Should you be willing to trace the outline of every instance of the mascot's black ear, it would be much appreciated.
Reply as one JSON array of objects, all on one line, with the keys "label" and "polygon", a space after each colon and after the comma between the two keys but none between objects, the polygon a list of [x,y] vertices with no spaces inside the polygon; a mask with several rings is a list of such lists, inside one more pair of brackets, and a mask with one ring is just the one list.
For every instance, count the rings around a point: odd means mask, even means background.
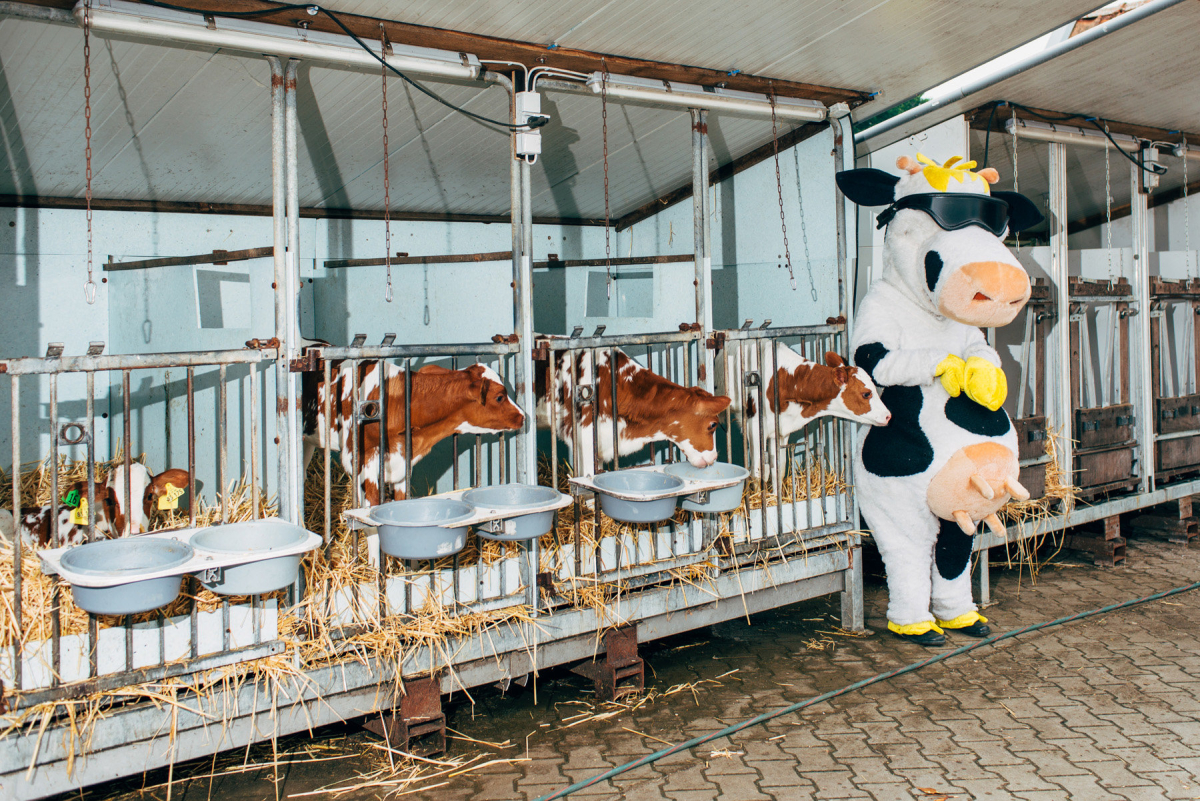
[{"label": "mascot's black ear", "polygon": [[889,205],[894,201],[895,187],[900,180],[899,176],[875,168],[864,168],[838,172],[835,177],[837,185],[844,195],[854,203],[861,206],[880,206]]},{"label": "mascot's black ear", "polygon": [[991,196],[1006,202],[1009,207],[1009,232],[1014,233],[1028,229],[1041,223],[1044,217],[1033,201],[1020,193],[1005,191],[992,191]]}]

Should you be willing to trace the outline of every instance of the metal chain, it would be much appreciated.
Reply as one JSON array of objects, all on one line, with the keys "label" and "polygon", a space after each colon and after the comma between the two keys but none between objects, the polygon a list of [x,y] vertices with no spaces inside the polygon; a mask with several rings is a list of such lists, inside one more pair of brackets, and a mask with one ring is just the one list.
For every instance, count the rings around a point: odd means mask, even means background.
[{"label": "metal chain", "polygon": [[810,292],[814,303],[819,299],[815,285],[806,227],[806,222],[802,195],[801,172],[798,148],[793,147],[793,154],[796,173],[797,195],[806,269],[810,284]]},{"label": "metal chain", "polygon": [[604,183],[605,241],[606,285],[606,299],[611,300],[612,294],[611,250],[610,233],[610,205],[607,121],[607,82],[609,78],[606,61],[602,59],[603,74],[601,84],[602,114],[603,173]]},{"label": "metal chain", "polygon": [[776,110],[776,99],[772,83],[770,96],[772,131],[772,141],[774,156],[774,162],[777,185],[777,192],[786,263],[790,284],[793,290],[797,290],[797,283],[794,276],[786,228],[779,158]]},{"label": "metal chain", "polygon": [[90,2],[84,2],[84,91],[85,107],[84,111],[85,121],[85,199],[87,234],[87,280],[84,287],[85,300],[90,305],[95,304],[97,288],[93,275],[93,225],[92,200],[92,149],[91,145],[92,129],[91,125],[90,44],[91,10]]},{"label": "metal chain", "polygon": [[[1018,146],[1019,142],[1018,134],[1019,128],[1016,121],[1016,106],[1012,107],[1012,160],[1013,170],[1014,192],[1019,192]],[[1014,234],[1016,249],[1019,256],[1020,251],[1020,244],[1019,231]]]},{"label": "metal chain", "polygon": [[[389,157],[387,84],[388,69],[386,63],[382,67],[382,108],[384,193],[385,251],[386,281],[385,300],[389,303],[393,302],[393,289],[390,257],[391,251],[390,218],[390,180]],[[388,45],[382,22],[380,23],[381,31],[381,56],[386,60]]]},{"label": "metal chain", "polygon": [[[1106,184],[1105,188],[1106,198],[1106,244],[1109,275],[1110,280],[1114,278],[1114,273],[1112,259],[1112,202],[1111,179],[1110,148],[1109,138],[1105,136],[1105,150]],[[1108,126],[1106,122],[1104,126],[1106,134],[1108,133]]]}]

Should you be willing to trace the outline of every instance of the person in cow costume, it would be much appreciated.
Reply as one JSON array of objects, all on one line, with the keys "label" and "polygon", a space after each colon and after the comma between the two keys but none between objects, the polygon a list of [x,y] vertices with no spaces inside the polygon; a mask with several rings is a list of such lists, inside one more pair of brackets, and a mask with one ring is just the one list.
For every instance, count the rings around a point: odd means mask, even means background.
[{"label": "person in cow costume", "polygon": [[893,418],[887,427],[872,427],[860,443],[856,460],[859,507],[884,559],[889,589],[888,628],[900,637],[928,646],[944,644],[946,628],[975,638],[991,633],[973,601],[969,565],[977,522],[1004,531],[996,513],[1009,499],[1030,497],[1018,481],[1017,437],[1003,404],[1008,389],[998,354],[986,341],[981,328],[1008,325],[1030,298],[1030,278],[1002,242],[1004,235],[1037,224],[1043,217],[1030,200],[1016,193],[990,190],[999,177],[993,168],[972,171],[976,163],[951,159],[941,166],[920,155],[898,159],[901,177],[878,169],[853,169],[837,174],[837,185],[852,202],[862,206],[888,206],[877,219],[884,228],[883,271],[860,303],[851,344],[854,363],[872,375]]}]

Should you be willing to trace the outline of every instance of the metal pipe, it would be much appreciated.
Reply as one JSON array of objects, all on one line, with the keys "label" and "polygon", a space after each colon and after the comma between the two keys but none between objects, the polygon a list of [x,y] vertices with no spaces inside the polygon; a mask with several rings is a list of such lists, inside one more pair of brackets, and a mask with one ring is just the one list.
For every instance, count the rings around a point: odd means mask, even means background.
[{"label": "metal pipe", "polygon": [[521,204],[520,208],[521,230],[521,256],[514,273],[515,313],[515,326],[521,348],[516,357],[515,382],[516,403],[525,416],[524,426],[517,436],[517,458],[516,481],[525,483],[536,484],[537,468],[536,429],[536,402],[533,384],[534,378],[532,354],[533,336],[532,285],[533,231],[531,222],[532,214],[531,165],[526,159],[520,159]]},{"label": "metal pipe", "polygon": [[231,350],[184,352],[159,354],[138,354],[49,358],[45,357],[25,357],[9,359],[0,359],[0,372],[12,375],[56,374],[75,372],[113,371],[128,369],[156,369],[186,366],[209,366],[219,364],[253,364],[274,359],[277,351],[272,348],[258,350]]},{"label": "metal pipe", "polygon": [[[712,317],[711,298],[712,293],[711,258],[707,250],[709,218],[707,205],[709,193],[707,110],[692,108],[690,112],[691,124],[693,227],[695,287],[695,322],[706,332],[712,330]],[[713,361],[711,352],[706,351],[703,358],[704,369],[699,371],[699,385],[706,390],[712,390]]]},{"label": "metal pipe", "polygon": [[405,452],[404,456],[405,462],[405,498],[412,497],[413,490],[412,469],[413,465],[412,436],[412,364],[410,359],[406,359],[404,365],[404,417],[405,421],[404,436]]},{"label": "metal pipe", "polygon": [[260,504],[260,490],[258,478],[258,393],[257,389],[258,371],[256,365],[251,365],[249,372],[250,440],[250,458],[252,517],[256,520],[261,517]]},{"label": "metal pipe", "polygon": [[[274,292],[274,332],[276,341],[286,343],[288,325],[286,304],[287,266],[287,195],[285,105],[286,84],[282,66],[278,57],[266,56],[271,69],[272,192],[274,267],[272,288]],[[276,457],[276,478],[280,513],[286,517],[286,510],[290,508],[290,486],[286,439],[288,427],[288,356],[285,346],[280,348],[276,356],[275,429]]]},{"label": "metal pipe", "polygon": [[289,372],[290,361],[299,357],[299,246],[298,149],[297,70],[300,62],[292,58],[286,66],[284,91],[285,121],[287,255],[285,280],[286,324],[285,336],[281,337],[286,355],[283,363],[287,402],[287,450],[286,459],[289,484],[288,503],[285,507],[281,497],[281,516],[297,524],[303,523],[303,477],[297,463],[302,449],[299,408],[299,375]]},{"label": "metal pipe", "polygon": [[194,387],[194,367],[188,367],[186,379],[187,399],[187,438],[188,460],[188,506],[189,526],[195,527],[196,523],[195,468],[195,410]]},{"label": "metal pipe", "polygon": [[226,471],[227,463],[228,440],[227,423],[227,395],[226,391],[227,369],[226,365],[220,365],[218,372],[218,418],[217,422],[218,444],[218,478],[220,498],[221,521],[223,525],[228,522],[228,492]]},{"label": "metal pipe", "polygon": [[[14,574],[13,579],[13,614],[14,626],[13,649],[13,676],[15,689],[22,689],[22,606],[22,546],[20,538],[20,528],[22,519],[21,506],[21,471],[20,444],[21,440],[19,378],[14,375],[10,381],[12,473],[11,477],[12,509],[14,528],[13,553]],[[56,510],[57,502],[52,498],[51,508]]]},{"label": "metal pipe", "polygon": [[[1143,5],[1113,18],[1084,32],[1016,61],[997,71],[982,76],[955,89],[951,94],[930,100],[856,134],[854,140],[857,145],[897,128],[977,92],[992,86],[1144,19],[1181,3],[1186,0],[1151,0]],[[909,103],[910,97],[901,103]]]},{"label": "metal pipe", "polygon": [[[1148,196],[1142,188],[1143,169],[1137,164],[1130,164],[1132,241],[1134,269],[1132,280],[1134,296],[1142,313],[1137,315],[1130,327],[1136,332],[1132,339],[1137,355],[1131,359],[1138,366],[1126,365],[1132,374],[1131,391],[1133,398],[1121,398],[1121,402],[1133,403],[1139,431],[1137,437],[1140,453],[1139,462],[1141,473],[1141,492],[1154,492],[1156,482],[1155,472],[1156,458],[1155,448],[1156,420],[1154,394],[1155,389],[1151,384],[1150,306],[1152,298],[1150,289],[1149,260],[1149,219]],[[1112,308],[1114,332],[1121,330],[1116,308]]]},{"label": "metal pipe", "polygon": [[0,17],[9,17],[76,26],[76,22],[71,12],[65,9],[34,5],[6,0],[0,3]]},{"label": "metal pipe", "polygon": [[543,346],[550,351],[565,351],[598,348],[637,346],[649,344],[662,344],[682,342],[689,342],[703,338],[703,333],[696,331],[670,331],[657,333],[637,334],[552,338],[544,340]]},{"label": "metal pipe", "polygon": [[316,349],[323,360],[366,360],[455,356],[496,355],[515,353],[520,346],[515,343],[478,343],[472,344],[368,346],[360,347],[321,347]]},{"label": "metal pipe", "polygon": [[[124,508],[126,515],[126,525],[130,525],[130,534],[137,534],[132,529],[129,516],[132,508],[132,486],[131,475],[132,457],[131,434],[131,400],[130,371],[124,370],[122,374],[122,405],[123,427],[123,460],[125,469]],[[114,536],[121,536],[123,532],[114,532]]]},{"label": "metal pipe", "polygon": [[1070,395],[1070,371],[1075,369],[1071,359],[1070,326],[1070,303],[1068,257],[1066,157],[1066,146],[1060,143],[1053,143],[1048,146],[1050,253],[1050,278],[1055,287],[1056,315],[1053,326],[1048,336],[1047,355],[1054,357],[1046,359],[1045,390],[1054,397],[1046,399],[1045,410],[1051,413],[1051,430],[1056,429],[1063,433],[1059,443],[1060,466],[1065,472],[1067,483],[1073,483],[1074,470],[1072,426],[1073,411]]},{"label": "metal pipe", "polygon": [[[608,351],[608,362],[610,377],[610,386],[611,404],[610,415],[613,441],[612,446],[612,456],[613,470],[619,470],[619,422],[618,399],[618,350],[614,347]],[[599,433],[598,419],[599,415],[599,400],[597,396],[597,437]]]}]

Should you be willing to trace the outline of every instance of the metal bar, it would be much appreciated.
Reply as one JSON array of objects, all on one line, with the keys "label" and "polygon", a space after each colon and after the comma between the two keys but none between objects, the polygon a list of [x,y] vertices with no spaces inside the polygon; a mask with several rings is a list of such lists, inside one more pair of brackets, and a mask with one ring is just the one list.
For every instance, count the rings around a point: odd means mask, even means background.
[{"label": "metal bar", "polygon": [[551,338],[543,341],[544,347],[551,352],[597,348],[640,346],[648,344],[662,344],[693,341],[703,339],[703,332],[689,331],[664,332],[644,334],[613,335],[567,338]]},{"label": "metal bar", "polygon": [[258,371],[255,365],[251,365],[249,371],[250,440],[250,463],[252,510],[253,519],[257,520],[261,517],[258,472],[258,393]]},{"label": "metal bar", "polygon": [[[124,509],[126,513],[126,525],[130,527],[129,534],[139,533],[132,530],[132,524],[129,516],[132,509],[132,483],[131,478],[132,456],[131,431],[131,380],[130,371],[124,370],[122,374],[123,458],[125,473],[124,500]],[[121,536],[123,532],[114,532],[114,536]]]},{"label": "metal bar", "polygon": [[[712,329],[711,290],[712,285],[710,255],[707,251],[708,227],[708,189],[709,188],[707,110],[693,108],[689,110],[691,122],[693,228],[695,321],[704,332]],[[708,390],[712,390],[712,355],[707,351],[702,355],[705,369],[701,371],[699,385]]]},{"label": "metal bar", "polygon": [[[20,528],[22,520],[21,493],[21,464],[20,389],[18,376],[12,376],[10,383],[12,472],[11,479],[12,501],[12,511],[14,527],[13,554],[14,565],[13,588],[14,597],[13,614],[14,627],[13,638],[13,676],[15,689],[20,689],[22,685],[22,647],[23,639],[22,616],[23,603],[22,596],[22,554],[23,550],[20,534]],[[57,510],[57,499],[51,498],[51,508]]]},{"label": "metal bar", "polygon": [[1151,303],[1149,259],[1149,213],[1146,196],[1141,187],[1143,171],[1139,164],[1130,164],[1132,241],[1134,274],[1132,278],[1133,292],[1141,313],[1134,318],[1132,327],[1125,319],[1122,328],[1128,338],[1130,328],[1134,329],[1130,351],[1136,355],[1125,368],[1130,371],[1134,380],[1130,389],[1132,397],[1121,400],[1133,403],[1139,431],[1137,436],[1140,454],[1138,461],[1141,474],[1141,492],[1153,492],[1156,488],[1154,443],[1156,430],[1154,391],[1149,375],[1151,362],[1150,327],[1150,307]]},{"label": "metal bar", "polygon": [[165,267],[210,264],[226,264],[232,262],[262,258],[273,255],[274,246],[231,251],[214,251],[210,253],[193,256],[172,257],[121,262],[108,261],[101,266],[104,271],[124,271]]},{"label": "metal bar", "polygon": [[[286,337],[287,321],[286,298],[288,233],[286,197],[287,193],[285,104],[286,84],[283,68],[279,58],[267,56],[271,71],[271,108],[273,263],[274,336],[277,342],[283,343]],[[280,510],[287,508],[289,482],[286,444],[288,400],[286,391],[288,366],[286,348],[281,346],[276,354],[275,421],[276,465],[275,476]]]},{"label": "metal bar", "polygon": [[[58,427],[58,406],[57,375],[51,374],[49,378],[49,425],[51,445],[51,495],[50,504],[54,512],[51,516],[51,539],[52,547],[56,548],[61,546],[61,535],[59,523],[58,507],[61,501],[59,482],[59,468],[60,456],[59,452],[60,434]],[[58,665],[56,661],[55,667],[57,672]],[[57,636],[55,642],[57,647]]]},{"label": "metal bar", "polygon": [[[498,448],[500,452],[499,463],[499,483],[503,484],[507,482],[507,476],[509,453],[509,438],[502,433],[499,436]],[[505,363],[505,359],[501,356],[497,363],[497,374],[501,380],[501,384],[507,386]],[[527,483],[536,483],[536,470],[533,479]]]},{"label": "metal bar", "polygon": [[507,261],[512,256],[508,250],[468,254],[453,254],[410,257],[405,253],[399,252],[389,260],[377,257],[373,258],[324,260],[323,266],[327,269],[337,269],[364,266],[374,266],[383,265],[390,262],[393,266],[402,265],[418,265]]},{"label": "metal bar", "polygon": [[285,384],[287,404],[284,416],[286,443],[286,453],[281,462],[286,462],[287,495],[280,498],[280,516],[296,524],[303,524],[303,473],[298,467],[302,446],[299,406],[300,397],[299,376],[290,372],[289,364],[299,356],[299,202],[298,155],[299,129],[297,99],[297,71],[300,61],[291,58],[286,65],[284,93],[285,119],[286,211],[287,232],[286,274],[283,286],[285,293],[285,330],[280,339],[284,346],[285,357],[281,364]]},{"label": "metal bar", "polygon": [[[768,505],[767,500],[768,486],[766,480],[766,475],[768,468],[767,456],[765,419],[768,413],[766,403],[765,386],[767,379],[764,368],[766,364],[765,353],[763,352],[764,340],[759,340],[754,345],[759,377],[757,386],[758,414],[758,441],[757,446],[759,462],[759,484],[762,495],[760,510],[763,538],[765,539],[769,530],[768,525]],[[782,503],[782,499],[777,497],[777,503]]]},{"label": "metal bar", "polygon": [[60,374],[74,372],[115,371],[125,369],[152,369],[188,366],[209,366],[219,364],[253,364],[276,359],[276,349],[267,348],[260,350],[228,350],[185,352],[161,354],[139,354],[65,357],[58,358],[26,357],[0,360],[0,372],[12,375],[48,374]]},{"label": "metal bar", "polygon": [[[612,462],[614,471],[619,469],[619,423],[618,400],[618,360],[617,356],[619,352],[616,348],[610,348],[609,353],[609,368],[611,405],[610,416],[613,441],[612,446]],[[599,403],[597,399],[596,409],[597,409],[596,419],[597,437],[599,434]]]},{"label": "metal bar", "polygon": [[[781,534],[784,530],[783,517],[782,472],[784,468],[779,459],[780,453],[785,451],[785,444],[782,435],[779,418],[782,411],[779,382],[777,379],[779,371],[778,360],[778,349],[782,346],[779,341],[772,341],[770,345],[772,357],[771,386],[773,387],[773,408],[772,419],[775,434],[774,443],[770,454],[774,463],[773,478],[773,489],[778,500],[777,507],[777,529]],[[766,417],[764,408],[763,422],[765,425]],[[793,511],[793,526],[795,518]]]},{"label": "metal bar", "polygon": [[196,523],[195,468],[195,410],[194,387],[194,367],[188,367],[186,380],[187,400],[187,437],[188,459],[188,501],[189,527],[195,527]]},{"label": "metal bar", "polygon": [[331,405],[334,390],[331,381],[331,365],[329,361],[325,361],[322,366],[324,382],[324,392],[323,405],[325,430],[322,432],[324,444],[323,450],[324,458],[323,483],[324,511],[324,525],[323,532],[326,556],[332,544],[331,474],[331,446],[332,428]]},{"label": "metal bar", "polygon": [[218,372],[218,412],[217,431],[219,447],[218,454],[218,478],[220,497],[221,524],[228,524],[228,509],[227,462],[228,441],[227,430],[227,394],[226,390],[227,370],[226,365],[220,365]]},{"label": "metal bar", "polygon": [[559,401],[557,381],[557,364],[556,355],[548,353],[546,361],[547,379],[547,404],[550,421],[550,449],[551,471],[551,486],[557,491],[559,487],[558,475],[559,467],[558,453],[559,417]]},{"label": "metal bar", "polygon": [[[598,474],[602,471],[603,463],[601,459],[599,441],[600,411],[600,405],[599,401],[601,389],[599,378],[599,365],[596,350],[592,348],[587,351],[590,357],[592,382],[592,396],[591,400],[592,412],[591,430],[593,443],[592,453],[594,474]],[[599,531],[598,520],[599,510],[597,505],[597,528]]]},{"label": "metal bar", "polygon": [[478,343],[474,344],[443,344],[387,346],[343,347],[324,347],[309,349],[317,352],[322,359],[331,360],[361,360],[441,357],[452,356],[499,355],[517,352],[520,346],[516,343]]},{"label": "metal bar", "polygon": [[412,365],[410,359],[405,359],[404,364],[404,420],[405,498],[412,497],[414,486],[412,476],[413,455],[412,450]]},{"label": "metal bar", "polygon": [[[452,488],[457,491],[460,487],[459,443],[460,434],[456,431],[451,435],[452,451]],[[458,356],[455,356],[451,358],[451,370],[459,370]],[[457,602],[457,580],[455,583],[455,597]],[[457,554],[455,557],[455,567],[457,571]]]},{"label": "metal bar", "polygon": [[[87,489],[86,494],[88,507],[87,512],[87,543],[96,541],[95,520],[95,429],[94,422],[95,372],[87,372],[86,377],[86,393],[85,408],[87,437],[85,450],[87,462],[86,473]],[[89,678],[98,675],[98,624],[95,616],[89,613],[88,618],[89,644]]]},{"label": "metal bar", "polygon": [[544,261],[536,261],[531,264],[535,268],[603,267],[610,264],[615,266],[630,265],[650,265],[691,262],[695,260],[694,254],[664,254],[666,255],[614,257],[610,259],[573,259],[561,260],[552,258]]},{"label": "metal bar", "polygon": [[[386,466],[388,453],[387,430],[387,396],[388,382],[387,368],[388,364],[385,360],[381,359],[375,362],[379,384],[378,439],[377,453],[378,469],[378,483],[379,503],[383,503],[387,484]],[[406,418],[406,431],[410,427]],[[406,446],[409,441],[406,437]]]},{"label": "metal bar", "polygon": [[784,337],[808,337],[823,334],[837,334],[845,331],[845,325],[840,323],[808,326],[774,327],[764,328],[759,327],[747,329],[743,328],[725,330],[721,332],[723,338],[727,340],[747,340]]},{"label": "metal bar", "polygon": [[1070,373],[1074,368],[1071,358],[1069,273],[1068,268],[1067,214],[1066,145],[1051,142],[1047,147],[1050,197],[1049,213],[1051,266],[1050,278],[1055,288],[1056,317],[1048,337],[1046,367],[1045,387],[1047,394],[1045,409],[1050,419],[1050,428],[1064,433],[1059,442],[1061,467],[1065,473],[1068,483],[1073,483],[1074,470],[1072,428],[1073,415],[1070,388]]},{"label": "metal bar", "polygon": [[517,458],[516,481],[535,485],[537,478],[536,401],[534,387],[534,369],[532,356],[533,340],[533,283],[532,270],[533,248],[532,203],[532,165],[527,159],[520,159],[521,215],[521,259],[515,264],[514,283],[514,331],[519,338],[520,348],[516,356],[515,383],[515,400],[525,417],[523,427],[517,435]]}]

